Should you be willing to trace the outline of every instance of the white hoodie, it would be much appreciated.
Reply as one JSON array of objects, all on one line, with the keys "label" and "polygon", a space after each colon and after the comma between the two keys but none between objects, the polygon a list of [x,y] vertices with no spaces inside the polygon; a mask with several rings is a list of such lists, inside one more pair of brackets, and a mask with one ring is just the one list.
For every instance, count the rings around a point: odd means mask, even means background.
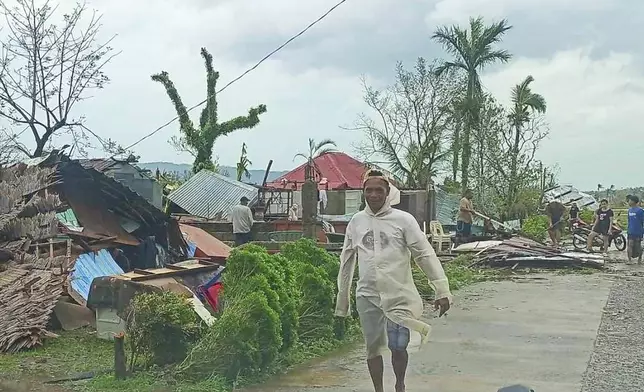
[{"label": "white hoodie", "polygon": [[353,216],[346,229],[344,246],[342,251],[340,271],[338,277],[338,295],[335,315],[346,318],[350,310],[350,290],[356,264],[356,255],[359,263],[359,278],[355,295],[368,298],[373,304],[381,308],[390,320],[419,334],[421,343],[426,342],[430,331],[430,326],[419,320],[423,312],[423,303],[413,280],[410,260],[412,256],[416,263],[429,278],[429,283],[434,289],[437,298],[451,298],[448,281],[439,259],[413,216],[406,212],[392,208],[389,199],[380,211],[374,214],[368,206]]}]

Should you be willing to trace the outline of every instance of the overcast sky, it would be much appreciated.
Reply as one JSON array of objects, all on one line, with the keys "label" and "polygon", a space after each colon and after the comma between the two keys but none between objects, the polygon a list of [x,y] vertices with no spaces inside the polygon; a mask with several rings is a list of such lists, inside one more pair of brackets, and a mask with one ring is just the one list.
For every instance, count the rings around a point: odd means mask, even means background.
[{"label": "overcast sky", "polygon": [[[332,138],[342,150],[352,154],[361,134],[338,128],[352,123],[363,109],[360,75],[365,75],[375,83],[390,83],[396,60],[411,64],[418,55],[430,58],[447,56],[429,37],[439,24],[465,23],[469,16],[506,17],[514,27],[501,45],[515,55],[510,64],[488,70],[483,77],[484,86],[502,102],[509,101],[510,88],[530,74],[536,78],[532,89],[546,97],[551,134],[538,155],[544,162],[560,166],[560,182],[593,189],[597,183],[625,186],[641,185],[640,167],[644,164],[641,113],[644,107],[644,46],[640,37],[644,30],[644,1],[629,0],[349,0],[321,23],[219,96],[220,119],[245,114],[249,107],[262,103],[269,107],[256,128],[237,132],[218,140],[214,149],[222,164],[235,165],[243,141],[248,144],[248,153],[254,168],[264,168],[271,158],[275,169],[290,169],[302,162],[293,162],[293,155],[307,149],[307,139]],[[119,34],[113,45],[123,53],[107,67],[111,84],[77,108],[85,114],[90,128],[127,146],[176,115],[161,85],[150,80],[150,74],[167,70],[187,105],[192,105],[205,98],[205,71],[199,51],[203,45],[213,54],[222,86],[331,7],[337,0],[123,0],[93,1],[88,4],[103,13],[103,35]],[[175,123],[136,147],[143,161],[192,162],[191,157],[176,152],[166,141],[179,131]]]}]

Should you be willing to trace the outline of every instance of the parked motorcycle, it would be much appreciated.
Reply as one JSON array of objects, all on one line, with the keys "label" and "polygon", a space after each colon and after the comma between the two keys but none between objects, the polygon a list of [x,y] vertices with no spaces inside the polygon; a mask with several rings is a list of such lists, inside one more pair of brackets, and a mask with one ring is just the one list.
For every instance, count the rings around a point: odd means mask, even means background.
[{"label": "parked motorcycle", "polygon": [[[588,235],[591,233],[591,226],[582,221],[578,220],[572,223],[573,246],[577,249],[581,250],[587,248]],[[609,240],[608,245],[610,249],[611,244],[614,244],[616,249],[620,251],[625,251],[627,244],[626,237],[624,236],[623,231],[619,226],[613,225],[612,231],[609,235]],[[594,238],[593,248],[596,246],[600,247],[600,251],[603,251],[603,241],[600,235]]]}]

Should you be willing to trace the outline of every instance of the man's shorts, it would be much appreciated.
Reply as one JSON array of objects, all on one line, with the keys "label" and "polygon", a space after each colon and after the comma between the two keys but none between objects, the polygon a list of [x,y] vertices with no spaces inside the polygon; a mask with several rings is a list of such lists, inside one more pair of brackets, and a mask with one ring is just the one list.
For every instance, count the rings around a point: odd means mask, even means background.
[{"label": "man's shorts", "polygon": [[595,233],[604,236],[608,236],[609,231],[609,227],[608,226],[602,227],[596,226],[591,230]]},{"label": "man's shorts", "polygon": [[245,244],[251,242],[252,238],[252,234],[253,233],[250,232],[246,233],[235,233],[234,236],[235,242],[235,246],[240,246]]},{"label": "man's shorts", "polygon": [[457,229],[457,234],[464,237],[468,237],[471,236],[472,229],[472,225],[471,223],[467,223],[463,221],[457,221],[457,226],[456,231]]},{"label": "man's shorts", "polygon": [[631,257],[640,257],[642,253],[642,235],[638,235],[628,234],[628,246],[630,250]]},{"label": "man's shorts", "polygon": [[356,297],[356,305],[360,320],[366,345],[368,359],[374,358],[381,355],[381,350],[386,346],[393,351],[399,351],[406,350],[410,341],[410,330],[393,322],[386,317],[382,309],[375,305],[370,299],[363,297]]},{"label": "man's shorts", "polygon": [[557,218],[553,217],[552,221],[554,222],[552,226],[552,231],[562,231],[564,227],[564,223],[561,217]]}]

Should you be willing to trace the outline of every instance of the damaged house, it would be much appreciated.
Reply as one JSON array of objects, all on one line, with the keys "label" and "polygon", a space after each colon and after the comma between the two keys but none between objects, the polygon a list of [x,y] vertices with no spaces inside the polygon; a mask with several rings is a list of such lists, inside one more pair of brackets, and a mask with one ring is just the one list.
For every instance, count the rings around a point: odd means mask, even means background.
[{"label": "damaged house", "polygon": [[0,352],[13,352],[39,345],[44,337],[51,336],[47,329],[51,314],[61,296],[66,294],[81,304],[86,294],[80,296],[72,281],[73,275],[86,273],[81,269],[75,270],[76,260],[83,260],[83,255],[90,255],[91,260],[108,259],[121,273],[137,269],[156,268],[173,264],[188,258],[188,247],[177,222],[170,218],[140,195],[102,172],[58,153],[53,153],[46,157],[35,159],[6,168],[0,168],[0,330],[4,331],[0,338]]}]

